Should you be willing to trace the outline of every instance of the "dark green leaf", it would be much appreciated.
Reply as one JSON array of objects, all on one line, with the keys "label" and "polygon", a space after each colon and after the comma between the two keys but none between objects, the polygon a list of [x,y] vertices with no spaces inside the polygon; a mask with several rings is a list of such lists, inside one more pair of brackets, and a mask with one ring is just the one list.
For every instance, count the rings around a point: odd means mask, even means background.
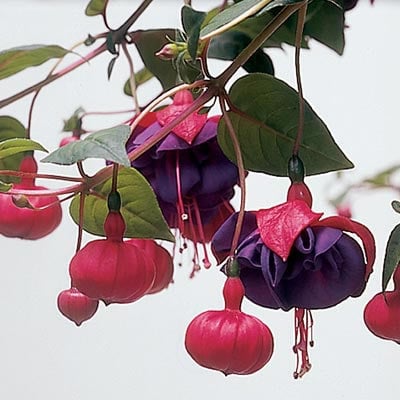
[{"label": "dark green leaf", "polygon": [[[234,60],[251,41],[251,39],[244,33],[236,31],[228,31],[212,39],[208,51],[208,57],[226,60]],[[248,72],[261,72],[273,75],[274,73],[274,69],[272,61],[268,55],[264,53],[262,49],[258,49],[242,67]]]},{"label": "dark green leaf", "polygon": [[105,13],[105,10],[107,6],[108,0],[90,0],[85,10],[85,14],[88,16],[92,16],[101,15]]},{"label": "dark green leaf", "polygon": [[88,158],[99,158],[114,162],[126,166],[130,166],[130,162],[125,149],[125,144],[130,135],[130,128],[125,125],[121,125],[115,127],[93,133],[82,140],[72,142],[56,150],[43,159],[42,162],[46,162],[64,165],[70,165]]},{"label": "dark green leaf", "polygon": [[48,152],[42,145],[32,140],[28,139],[18,138],[13,138],[15,139],[10,139],[0,142],[0,159],[6,158],[22,152],[32,151],[36,150]]},{"label": "dark green leaf", "polygon": [[181,15],[182,19],[182,25],[187,35],[188,39],[188,50],[189,54],[194,61],[197,56],[197,51],[200,33],[201,26],[207,15],[205,12],[200,12],[193,9],[192,7],[186,5],[182,7]]},{"label": "dark green leaf", "polygon": [[[138,87],[143,84],[152,79],[155,76],[145,67],[136,72],[134,77],[135,79],[135,83],[136,87]],[[131,88],[129,79],[126,81],[123,89],[125,94],[129,96],[132,96]]]},{"label": "dark green leaf", "polygon": [[[175,240],[169,229],[163,217],[154,193],[152,189],[144,177],[136,170],[132,168],[122,168],[119,173],[118,178],[118,190],[121,196],[122,202],[121,212],[124,218],[127,228],[126,227],[125,237],[136,238],[152,238],[173,241]],[[104,183],[94,188],[96,195],[88,195],[85,200],[84,213],[84,222],[83,226],[84,230],[95,235],[104,236],[103,225],[108,212],[107,203],[107,197],[111,190],[111,178]],[[79,195],[72,200],[70,207],[70,213],[75,222],[78,223],[79,217]]]},{"label": "dark green leaf", "polygon": [[112,58],[109,63],[108,66],[107,70],[107,74],[108,80],[110,80],[113,69],[116,61],[118,57],[117,55],[116,57]]},{"label": "dark green leaf", "polygon": [[309,36],[326,45],[342,56],[345,44],[344,35],[344,10],[333,3],[325,0],[314,0],[309,6],[308,14],[313,16],[307,20],[304,29],[304,34]]},{"label": "dark green leaf", "polygon": [[[230,93],[231,102],[243,113],[238,114],[234,112],[229,113],[240,143],[246,169],[265,173],[277,176],[287,176],[287,169],[288,161],[292,154],[293,146],[297,134],[298,114],[298,93],[284,82],[266,74],[250,74],[238,80],[232,87]],[[353,166],[340,149],[335,142],[326,126],[313,110],[309,104],[305,101],[305,119],[303,139],[300,147],[299,154],[305,166],[307,175],[321,174],[326,172],[349,168]],[[223,150],[231,160],[235,161],[234,151],[226,125],[222,118],[218,130],[219,131],[218,140]]]},{"label": "dark green leaf", "polygon": [[[26,138],[26,130],[24,126],[16,119],[12,117],[8,116],[0,116],[0,142],[11,139],[20,138]],[[27,153],[19,153],[14,155],[0,160],[0,170],[18,170],[20,164],[22,159]],[[5,182],[17,182],[19,178],[4,176],[0,176],[0,179]]]},{"label": "dark green leaf", "polygon": [[135,44],[146,68],[159,80],[164,90],[167,90],[176,85],[177,79],[177,73],[172,64],[172,62],[162,60],[156,57],[155,58],[155,53],[159,51],[165,44],[169,43],[168,37],[173,38],[175,35],[175,31],[171,29],[164,29],[160,30],[155,30],[137,31],[134,38]]},{"label": "dark green leaf", "polygon": [[176,60],[174,60],[179,79],[184,82],[190,84],[197,80],[202,79],[203,75],[201,67],[201,64],[199,60],[192,61],[191,59],[186,59],[184,53],[181,53]]},{"label": "dark green leaf", "polygon": [[53,58],[63,58],[69,51],[57,45],[30,45],[32,46],[16,47],[0,52],[0,79],[3,79],[13,75],[29,67],[40,65]]},{"label": "dark green leaf", "polygon": [[391,277],[395,269],[400,262],[400,224],[393,229],[389,237],[386,248],[383,268],[382,279],[382,290],[385,291]]},{"label": "dark green leaf", "polygon": [[201,31],[200,34],[201,37],[205,36],[219,28],[231,22],[248,11],[249,15],[253,15],[259,12],[263,13],[268,11],[276,7],[295,4],[300,2],[304,0],[275,0],[271,2],[256,0],[243,0],[227,8],[214,17]]},{"label": "dark green leaf", "polygon": [[400,201],[395,200],[391,203],[393,210],[394,208],[394,211],[400,214]]}]

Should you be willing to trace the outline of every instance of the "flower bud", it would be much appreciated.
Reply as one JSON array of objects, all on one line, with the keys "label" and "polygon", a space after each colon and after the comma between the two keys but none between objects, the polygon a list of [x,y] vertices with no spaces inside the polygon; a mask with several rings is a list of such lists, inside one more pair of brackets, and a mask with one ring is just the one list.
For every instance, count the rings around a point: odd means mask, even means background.
[{"label": "flower bud", "polygon": [[98,300],[92,299],[78,291],[77,289],[72,287],[72,288],[63,291],[58,295],[57,302],[58,308],[61,313],[67,318],[74,322],[78,327],[85,321],[90,319],[96,312],[98,308]]},{"label": "flower bud", "polygon": [[191,322],[186,331],[185,346],[188,352],[197,363],[204,367],[220,371],[226,375],[232,374],[245,375],[254,373],[263,367],[271,358],[273,351],[273,338],[270,330],[265,324],[255,317],[243,313],[240,308],[244,293],[244,288],[239,278],[227,278],[223,291],[225,302],[225,309],[218,311],[207,311],[199,315]]}]

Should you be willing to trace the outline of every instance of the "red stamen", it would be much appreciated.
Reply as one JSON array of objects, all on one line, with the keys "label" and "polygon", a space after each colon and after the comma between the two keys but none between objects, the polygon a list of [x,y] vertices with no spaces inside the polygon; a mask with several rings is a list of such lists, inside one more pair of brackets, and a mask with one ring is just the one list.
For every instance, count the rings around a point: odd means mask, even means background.
[{"label": "red stamen", "polygon": [[[308,349],[308,344],[313,347],[312,331],[313,321],[310,310],[295,308],[295,345],[293,346],[293,350],[296,354],[296,366],[295,371],[293,375],[295,379],[300,378],[305,374],[311,369],[311,364],[309,360]],[[311,340],[309,344],[308,337],[309,329],[311,334]],[[299,362],[301,357],[301,363]]]},{"label": "red stamen", "polygon": [[194,197],[193,199],[193,204],[195,213],[196,221],[197,226],[202,245],[204,254],[204,257],[202,261],[205,268],[207,269],[211,267],[211,264],[208,257],[206,242],[204,233],[203,226],[199,209],[197,201]]}]

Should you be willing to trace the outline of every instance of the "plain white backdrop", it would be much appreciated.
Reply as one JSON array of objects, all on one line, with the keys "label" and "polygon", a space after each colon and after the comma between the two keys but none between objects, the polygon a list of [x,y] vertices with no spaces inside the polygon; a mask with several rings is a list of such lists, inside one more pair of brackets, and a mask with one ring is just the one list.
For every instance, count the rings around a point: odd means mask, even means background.
[{"label": "plain white backdrop", "polygon": [[[399,219],[389,205],[397,194],[388,190],[374,193],[363,191],[352,196],[354,218],[367,224],[376,235],[378,254],[375,271],[363,296],[349,300],[332,309],[315,312],[315,347],[311,351],[312,371],[299,381],[292,379],[295,359],[291,349],[293,336],[293,314],[260,309],[245,301],[243,310],[259,317],[269,325],[275,337],[275,352],[269,364],[253,376],[241,377],[224,375],[197,366],[184,351],[183,340],[186,327],[193,317],[204,310],[222,308],[221,290],[224,278],[216,266],[189,280],[190,265],[175,269],[175,282],[167,291],[124,306],[101,306],[94,318],[79,328],[61,316],[56,307],[57,294],[69,285],[68,264],[74,252],[77,229],[66,213],[62,225],[49,237],[37,242],[29,242],[1,237],[0,296],[1,311],[0,334],[0,399],[29,400],[184,399],[248,398],[283,399],[306,398],[374,400],[378,398],[397,399],[399,346],[378,339],[368,332],[362,321],[363,306],[379,288],[385,242],[389,233]],[[355,169],[345,173],[345,181],[355,182],[389,166],[399,163],[398,104],[400,59],[398,49],[400,5],[394,0],[377,0],[372,8],[367,0],[360,0],[359,6],[347,14],[346,49],[342,58],[314,41],[302,57],[305,96],[329,127],[336,140],[355,165]],[[132,100],[122,94],[122,87],[129,73],[123,57],[117,64],[110,82],[106,81],[106,67],[111,55],[102,56],[43,90],[36,103],[31,136],[50,149],[55,149],[61,138],[62,121],[80,105],[90,112],[131,108]],[[0,49],[30,44],[58,44],[68,47],[88,35],[103,31],[101,17],[87,18],[83,12],[88,0],[64,1],[2,0],[0,7]],[[288,180],[251,174],[248,179],[248,209],[265,208],[284,201]],[[155,0],[136,27],[145,28],[178,27],[180,0]],[[314,194],[316,211],[333,212],[326,200],[338,188],[333,173],[307,180]],[[52,64],[48,63],[40,68],[28,70],[0,83],[1,99],[43,78]],[[270,52],[278,75],[294,86],[293,51],[287,47]],[[110,21],[116,27],[129,15],[140,1],[110,0]],[[1,115],[10,114],[27,123],[28,98],[1,110]],[[120,123],[122,116],[88,118],[87,128],[98,129]],[[154,95],[157,82],[140,90],[139,95],[143,103]],[[75,173],[73,168],[40,165],[40,171]],[[218,1],[192,1],[195,8],[207,10]],[[103,164],[95,161],[88,163],[89,171]],[[225,64],[214,62],[211,66],[216,72]],[[44,182],[48,186],[56,187],[60,183]],[[84,241],[93,239],[87,234]]]}]

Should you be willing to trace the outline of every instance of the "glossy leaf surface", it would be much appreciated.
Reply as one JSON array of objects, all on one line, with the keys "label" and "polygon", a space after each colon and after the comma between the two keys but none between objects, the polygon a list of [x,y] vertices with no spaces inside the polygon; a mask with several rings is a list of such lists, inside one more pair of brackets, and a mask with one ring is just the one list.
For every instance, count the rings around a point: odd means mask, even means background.
[{"label": "glossy leaf surface", "polygon": [[[123,216],[127,227],[124,236],[131,238],[152,238],[173,241],[175,240],[169,229],[163,217],[154,193],[151,187],[142,175],[136,170],[132,168],[122,168],[118,175],[118,190],[121,196],[122,203],[121,212]],[[107,202],[107,197],[111,190],[111,178],[104,183],[94,188],[95,195],[88,195],[85,200],[84,213],[84,222],[83,226],[84,230],[95,235],[101,236],[105,236],[103,226],[108,213]],[[78,195],[72,201],[70,207],[70,212],[74,221],[78,224],[79,216],[79,206],[80,200]]]},{"label": "glossy leaf surface", "polygon": [[382,281],[382,290],[385,291],[388,284],[393,273],[397,266],[400,262],[400,225],[399,223],[392,231],[389,237],[386,248],[383,268]]},{"label": "glossy leaf surface", "polygon": [[91,0],[88,4],[85,10],[85,14],[89,16],[93,16],[100,15],[104,13],[107,6],[108,0]]},{"label": "glossy leaf surface", "polygon": [[[236,81],[232,87],[229,95],[232,102],[240,111],[234,111],[228,112],[239,140],[246,169],[278,176],[287,176],[287,163],[292,154],[293,146],[297,132],[298,116],[298,93],[283,81],[266,74],[250,74]],[[307,176],[354,167],[335,142],[324,122],[319,117],[306,101],[305,106],[305,122],[303,138],[300,146],[299,155],[305,166]],[[224,120],[222,117],[218,129],[218,140],[225,154],[234,162],[235,158],[233,146]]]}]

